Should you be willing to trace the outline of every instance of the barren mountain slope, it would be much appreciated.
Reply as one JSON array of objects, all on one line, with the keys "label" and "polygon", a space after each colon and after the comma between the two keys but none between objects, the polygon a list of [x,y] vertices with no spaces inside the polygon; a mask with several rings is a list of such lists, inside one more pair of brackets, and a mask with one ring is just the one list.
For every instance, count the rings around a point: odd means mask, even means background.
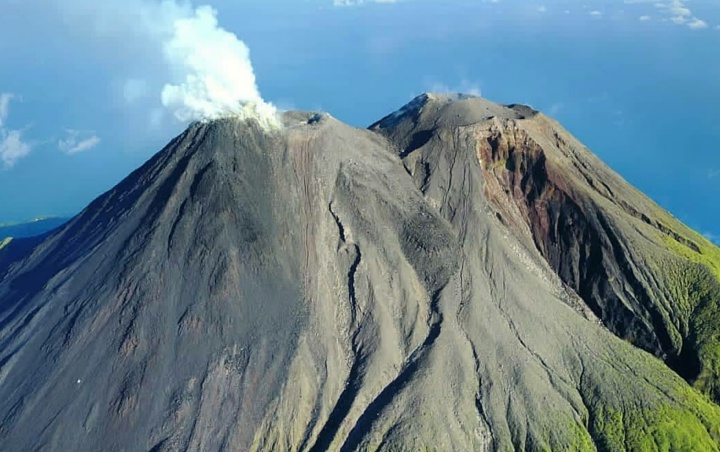
[{"label": "barren mountain slope", "polygon": [[[720,250],[698,234],[690,230],[613,172],[556,122],[523,106],[512,106],[504,112],[496,111],[499,107],[477,98],[458,99],[422,96],[414,101],[417,107],[394,126],[380,129],[396,137],[408,136],[407,127],[413,137],[424,136],[426,140],[460,124],[464,139],[472,142],[484,175],[484,196],[489,200],[501,221],[518,231],[529,227],[535,245],[557,273],[617,335],[661,357],[682,376],[715,399],[720,400]],[[435,150],[431,147],[410,157],[418,143],[408,145],[401,140],[397,143],[408,167],[427,165]],[[487,110],[482,121],[476,115],[483,109]]]},{"label": "barren mountain slope", "polygon": [[[717,450],[720,443],[720,410],[659,360],[611,334],[595,317],[610,318],[561,271],[552,257],[552,240],[539,240],[530,192],[515,191],[515,177],[535,180],[530,168],[501,172],[487,134],[495,124],[523,124],[541,137],[544,118],[519,119],[533,114],[527,107],[505,108],[483,100],[425,96],[376,126],[379,133],[351,128],[324,114],[286,113],[282,130],[265,131],[252,122],[226,120],[194,125],[149,162],[59,230],[43,240],[15,240],[0,250],[0,401],[0,449],[7,450],[514,450],[649,450],[666,447]],[[572,237],[570,251],[585,243]]]}]

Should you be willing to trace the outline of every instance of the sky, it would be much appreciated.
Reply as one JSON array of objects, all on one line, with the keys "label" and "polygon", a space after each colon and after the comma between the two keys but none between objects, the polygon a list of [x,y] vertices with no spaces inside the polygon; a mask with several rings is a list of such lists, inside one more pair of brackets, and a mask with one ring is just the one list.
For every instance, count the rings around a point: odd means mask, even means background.
[{"label": "sky", "polygon": [[469,92],[502,103],[526,103],[555,118],[622,176],[690,226],[718,243],[720,236],[720,5],[716,0],[536,0],[363,0],[208,0],[189,3],[155,0],[3,0],[0,22],[0,223],[28,220],[39,216],[72,216],[143,163],[195,119],[218,116],[240,101],[243,112],[271,117],[270,111],[293,109],[324,111],[354,126],[365,127],[424,92]]}]

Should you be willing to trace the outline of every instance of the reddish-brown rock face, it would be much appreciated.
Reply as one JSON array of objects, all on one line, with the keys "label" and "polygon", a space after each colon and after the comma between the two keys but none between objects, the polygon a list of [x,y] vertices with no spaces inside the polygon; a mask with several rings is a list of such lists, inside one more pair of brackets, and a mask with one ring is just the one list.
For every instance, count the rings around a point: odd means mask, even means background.
[{"label": "reddish-brown rock face", "polygon": [[[667,352],[677,353],[665,332],[661,317],[644,323],[634,312],[653,308],[645,287],[633,280],[629,289],[618,295],[611,282],[619,277],[629,284],[633,277],[632,272],[627,272],[629,264],[623,253],[615,253],[615,249],[621,246],[609,221],[586,193],[588,189],[597,190],[592,178],[586,178],[587,186],[577,188],[572,185],[573,177],[568,172],[578,169],[579,161],[564,167],[543,149],[517,121],[493,118],[487,126],[480,126],[476,132],[479,157],[485,180],[485,195],[497,211],[503,221],[517,229],[519,224],[530,229],[534,243],[553,269],[591,308],[616,334],[659,356]],[[557,131],[553,131],[554,148],[549,151],[561,151],[568,146]],[[630,307],[623,302],[623,298],[631,300]],[[535,121],[547,121],[538,117]]]},{"label": "reddish-brown rock face", "polygon": [[[382,121],[372,126],[388,135],[399,148],[399,152],[411,174],[423,173],[421,187],[427,192],[428,181],[445,168],[436,154],[442,155],[459,146],[462,152],[474,153],[475,162],[465,159],[463,165],[478,165],[482,176],[482,195],[502,222],[522,241],[531,242],[565,284],[571,288],[606,326],[618,336],[662,358],[687,380],[693,382],[704,371],[698,357],[702,342],[693,331],[692,315],[699,307],[716,306],[720,303],[720,286],[712,271],[720,266],[714,246],[678,222],[609,168],[555,121],[527,107],[516,105],[501,107],[479,99],[455,99],[427,96],[422,101],[416,100],[400,118],[393,118],[390,127]],[[684,281],[697,272],[706,290],[677,289],[676,277]],[[417,130],[413,136],[423,136],[423,141],[404,142],[397,138],[397,131]],[[457,165],[455,156],[447,166]],[[709,371],[716,377],[719,369]]]}]

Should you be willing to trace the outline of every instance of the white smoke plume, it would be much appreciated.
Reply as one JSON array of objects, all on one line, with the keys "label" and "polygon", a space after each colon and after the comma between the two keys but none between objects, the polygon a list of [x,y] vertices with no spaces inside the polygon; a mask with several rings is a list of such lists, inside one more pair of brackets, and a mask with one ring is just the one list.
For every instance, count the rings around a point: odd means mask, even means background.
[{"label": "white smoke plume", "polygon": [[172,110],[175,116],[182,121],[213,119],[228,116],[255,117],[267,123],[272,121],[276,113],[275,108],[263,100],[258,89],[247,46],[232,33],[220,27],[217,20],[216,12],[211,6],[201,6],[194,10],[191,16],[174,19],[172,35],[164,44],[163,52],[166,62],[170,65],[171,71],[180,78],[179,82],[166,84],[162,91],[162,104]]},{"label": "white smoke plume", "polygon": [[276,125],[278,121],[275,107],[263,100],[258,89],[248,47],[235,34],[219,26],[216,9],[207,5],[195,7],[189,3],[172,0],[55,0],[61,9],[80,23],[91,17],[95,18],[95,32],[101,36],[118,39],[119,44],[127,40],[136,40],[142,54],[153,53],[156,57],[151,66],[159,60],[163,60],[167,77],[158,86],[155,73],[151,67],[144,71],[141,63],[135,69],[145,73],[150,82],[139,77],[127,86],[125,95],[133,100],[146,91],[153,96],[180,122],[211,120],[224,117],[254,118],[266,126]]}]

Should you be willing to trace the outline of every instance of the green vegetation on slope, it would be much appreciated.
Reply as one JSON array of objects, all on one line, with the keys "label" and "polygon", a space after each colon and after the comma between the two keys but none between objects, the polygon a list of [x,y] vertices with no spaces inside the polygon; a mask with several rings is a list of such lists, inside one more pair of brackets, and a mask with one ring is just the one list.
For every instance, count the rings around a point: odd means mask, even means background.
[{"label": "green vegetation on slope", "polygon": [[697,354],[699,362],[699,372],[692,383],[695,387],[711,397],[716,403],[720,403],[720,249],[695,232],[681,225],[673,229],[663,225],[672,233],[663,235],[663,241],[679,259],[674,262],[668,262],[663,265],[668,279],[669,288],[676,301],[689,311],[688,328],[688,341]]},{"label": "green vegetation on slope", "polygon": [[689,409],[674,408],[666,405],[660,405],[653,407],[641,407],[624,411],[611,409],[602,409],[596,412],[591,428],[599,450],[618,451],[718,451],[717,423],[714,428],[702,421],[720,422],[716,409],[701,413],[695,413]]},{"label": "green vegetation on slope", "polygon": [[[608,361],[596,367],[581,389],[589,414],[588,427],[598,451],[720,451],[720,408],[698,391],[689,386],[675,374],[669,372],[664,362],[645,352],[628,348],[620,360]],[[619,370],[631,366],[639,373],[631,386]]]}]

